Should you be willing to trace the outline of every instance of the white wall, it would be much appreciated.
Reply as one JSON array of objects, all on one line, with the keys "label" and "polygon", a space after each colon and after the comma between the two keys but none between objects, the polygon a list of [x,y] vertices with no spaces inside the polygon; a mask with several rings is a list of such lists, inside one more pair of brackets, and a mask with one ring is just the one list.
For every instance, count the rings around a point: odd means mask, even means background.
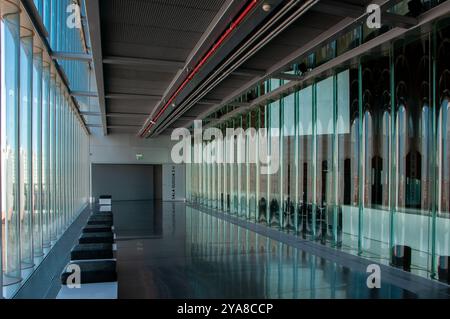
[{"label": "white wall", "polygon": [[[92,164],[162,164],[162,199],[165,201],[184,201],[186,197],[185,165],[173,165],[171,158],[171,153],[172,147],[176,142],[171,141],[170,136],[162,136],[152,139],[142,139],[133,134],[113,134],[106,136],[102,136],[98,134],[93,134],[90,138],[90,158]],[[142,154],[144,159],[138,160],[135,154]]]},{"label": "white wall", "polygon": [[[161,164],[172,163],[170,154],[174,142],[171,141],[170,136],[160,136],[154,139],[142,139],[133,134],[114,134],[106,136],[92,135],[90,139],[90,145],[91,163],[98,164]],[[143,160],[137,160],[136,154],[143,154]]]}]

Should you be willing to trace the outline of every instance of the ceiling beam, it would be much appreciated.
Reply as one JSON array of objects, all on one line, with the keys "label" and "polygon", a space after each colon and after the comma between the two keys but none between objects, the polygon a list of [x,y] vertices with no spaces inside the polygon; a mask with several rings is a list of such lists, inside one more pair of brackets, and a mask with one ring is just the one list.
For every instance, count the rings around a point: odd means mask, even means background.
[{"label": "ceiling beam", "polygon": [[182,122],[188,122],[198,119],[194,116],[181,116],[183,117],[179,117],[176,121],[173,122],[176,123],[177,121]]},{"label": "ceiling beam", "polygon": [[105,96],[106,99],[111,99],[140,100],[158,100],[162,98],[162,96],[160,95],[152,95],[138,94],[118,93],[107,93]]},{"label": "ceiling beam", "polygon": [[265,71],[263,70],[251,69],[244,68],[240,68],[231,73],[234,75],[240,76],[257,77],[261,76],[265,74]]},{"label": "ceiling beam", "polygon": [[112,56],[108,56],[103,58],[103,63],[105,64],[127,66],[150,67],[154,67],[156,66],[166,68],[170,70],[176,70],[184,68],[185,63],[184,61],[168,60],[155,59],[139,58],[128,57]]},{"label": "ceiling beam", "polygon": [[85,53],[64,52],[52,52],[51,55],[54,60],[71,60],[80,61],[91,62],[92,60],[92,55]]},{"label": "ceiling beam", "polygon": [[229,105],[237,107],[245,107],[243,108],[250,106],[250,103],[248,102],[232,102],[230,103],[229,104]]},{"label": "ceiling beam", "polygon": [[348,17],[356,19],[365,13],[366,9],[364,6],[357,5],[341,2],[343,1],[322,0],[314,6],[311,10],[322,13],[343,17]]},{"label": "ceiling beam", "polygon": [[74,97],[88,97],[97,98],[98,96],[99,95],[95,92],[81,91],[73,91],[69,94]]},{"label": "ceiling beam", "polygon": [[420,22],[417,18],[406,16],[401,15],[388,12],[384,12],[381,16],[381,24],[384,25],[389,25],[393,27],[410,28],[415,26]]},{"label": "ceiling beam", "polygon": [[117,113],[112,112],[114,113],[107,113],[107,117],[110,118],[140,118],[144,117],[145,118],[149,116],[149,114],[145,113],[123,113],[115,112]]},{"label": "ceiling beam", "polygon": [[221,100],[205,99],[203,99],[199,101],[198,100],[197,104],[206,105],[215,105],[222,102]]},{"label": "ceiling beam", "polygon": [[[230,17],[234,16],[244,7],[245,3],[244,1],[229,0],[225,0],[224,3],[205,31],[189,55],[185,62],[186,68],[194,68],[197,61],[201,60],[203,56],[221,34],[225,28],[227,28],[230,22]],[[164,95],[160,102],[156,103],[150,116],[144,126],[148,123],[152,123],[151,117],[152,118],[162,105],[164,100],[168,100],[170,96],[184,80],[184,72],[177,72],[177,73],[172,80],[170,85],[168,86]]]},{"label": "ceiling beam", "polygon": [[97,112],[81,112],[79,113],[83,116],[101,116],[101,113]]},{"label": "ceiling beam", "polygon": [[106,106],[104,82],[103,67],[103,59],[101,35],[100,13],[99,4],[99,0],[85,0],[85,8],[92,51],[92,59],[97,86],[100,110],[102,115],[101,118],[103,130],[103,134],[107,136],[108,132],[106,114]]},{"label": "ceiling beam", "polygon": [[134,129],[138,127],[141,127],[141,125],[108,125],[108,128],[111,129]]},{"label": "ceiling beam", "polygon": [[[204,118],[225,106],[231,103],[231,102],[263,81],[270,78],[286,69],[287,66],[291,66],[293,63],[298,62],[300,57],[305,56],[312,52],[317,48],[323,45],[354,28],[357,23],[362,23],[368,14],[366,13],[356,19],[350,17],[346,17],[332,27],[326,30],[321,34],[310,41],[303,46],[297,49],[283,59],[273,64],[267,71],[265,75],[258,78],[252,79],[246,84],[234,91],[224,98],[222,102],[218,103],[213,107],[198,115],[199,118]],[[382,14],[393,5],[399,2],[399,0],[374,0],[373,3],[381,6]],[[317,10],[317,6],[323,1],[319,1],[311,10]],[[189,122],[187,126],[192,125]]]},{"label": "ceiling beam", "polygon": [[294,81],[300,80],[301,78],[301,76],[292,74],[283,73],[280,73],[273,75],[272,78],[283,80]]}]

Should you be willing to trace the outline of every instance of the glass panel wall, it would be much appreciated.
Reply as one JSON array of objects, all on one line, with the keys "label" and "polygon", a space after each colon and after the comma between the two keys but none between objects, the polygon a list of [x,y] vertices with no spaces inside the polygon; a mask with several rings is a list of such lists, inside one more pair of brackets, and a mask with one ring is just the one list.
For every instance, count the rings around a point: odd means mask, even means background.
[{"label": "glass panel wall", "polygon": [[42,81],[36,79],[42,79],[43,73],[42,48],[37,44],[34,49],[33,64],[33,96],[32,119],[32,159],[32,165],[33,201],[33,248],[35,257],[40,257],[44,254],[43,249],[42,222]]},{"label": "glass panel wall", "polygon": [[[268,135],[269,141],[268,148],[268,152],[270,159],[269,167],[270,173],[268,176],[268,184],[269,188],[268,193],[269,212],[268,221],[269,225],[276,228],[282,226],[281,205],[281,188],[280,155],[280,133],[281,127],[280,118],[281,114],[280,109],[280,100],[270,103],[267,108],[268,112]],[[272,79],[268,81],[268,87],[271,92],[276,89],[281,85],[281,81]]]},{"label": "glass panel wall", "polygon": [[240,118],[236,118],[231,121],[229,128],[233,130],[230,134],[230,147],[227,151],[231,154],[232,158],[231,171],[231,208],[230,212],[234,215],[238,215],[239,211],[239,193],[240,187],[239,183],[240,179],[239,172],[239,154],[240,156],[239,147],[239,142],[240,138],[238,134],[235,134],[235,129],[240,128],[241,123]]},{"label": "glass panel wall", "polygon": [[31,268],[34,264],[33,243],[32,236],[33,229],[32,200],[32,115],[33,61],[33,31],[23,26],[21,31],[20,52],[20,91],[19,128],[19,137],[20,145],[19,158],[20,191],[19,195],[20,201],[20,218],[21,250],[21,260],[22,268]]},{"label": "glass panel wall", "polygon": [[393,246],[405,246],[411,249],[411,266],[416,268],[416,271],[427,271],[431,260],[429,256],[430,246],[431,208],[430,189],[432,185],[431,181],[432,163],[432,110],[429,102],[431,90],[430,77],[430,35],[411,34],[411,35],[395,42],[393,51],[396,119],[395,123],[396,163],[396,185],[395,208],[393,218]]},{"label": "glass panel wall", "polygon": [[267,162],[262,163],[259,159],[263,158],[262,154],[267,154],[268,150],[267,148],[268,144],[267,123],[267,114],[266,112],[267,108],[264,104],[257,109],[258,123],[258,162],[257,171],[258,177],[258,202],[257,221],[263,224],[267,224],[268,220],[267,215],[268,217],[268,177],[267,179],[268,174],[262,171],[264,167],[267,171]]},{"label": "glass panel wall", "polygon": [[20,15],[17,7],[11,6],[7,12],[2,12],[1,33],[1,90],[2,94],[1,107],[1,143],[2,155],[1,175],[2,181],[1,185],[2,197],[2,225],[3,285],[9,285],[21,280],[20,235],[20,206],[19,195],[20,191],[19,152],[19,129],[20,79]]},{"label": "glass panel wall", "polygon": [[[61,77],[42,42],[48,41],[52,42],[52,49],[65,47],[68,52],[83,49],[81,38],[78,29],[69,32],[73,38],[68,36],[66,28],[61,27],[65,20],[66,0],[56,1],[33,1],[50,34],[49,39],[41,39],[20,1],[12,0],[0,1],[1,19],[0,27],[1,37],[1,179],[1,263],[2,274],[0,282],[3,297],[11,298],[39,265],[55,243],[87,204],[89,196],[89,159],[87,130],[83,129],[75,114],[76,109],[65,82]],[[73,83],[78,83],[80,89],[89,82],[83,70],[87,67],[87,63],[78,71],[70,70],[77,65],[61,63]]]},{"label": "glass panel wall", "polygon": [[359,71],[358,64],[351,64],[348,70],[337,70],[337,98],[336,147],[335,151],[337,164],[337,168],[335,172],[336,183],[337,229],[337,245],[346,250],[358,253],[359,242],[360,188],[360,130],[359,75]]},{"label": "glass panel wall", "polygon": [[231,210],[231,168],[232,167],[229,159],[231,152],[228,151],[230,147],[230,139],[227,133],[227,129],[229,125],[229,122],[225,122],[223,125],[222,131],[224,135],[224,140],[225,142],[223,146],[224,150],[224,163],[223,167],[224,171],[224,176],[228,177],[223,179],[224,185],[224,212],[230,212]]},{"label": "glass panel wall", "polygon": [[258,167],[257,163],[258,157],[258,136],[257,130],[258,110],[253,110],[247,115],[248,125],[249,128],[246,135],[246,152],[247,161],[246,165],[247,173],[247,201],[248,213],[247,218],[252,221],[256,221],[257,211],[257,195],[258,173]]},{"label": "glass panel wall", "polygon": [[55,150],[56,146],[55,141],[56,137],[55,126],[56,108],[57,96],[56,92],[57,88],[56,83],[56,74],[52,72],[51,76],[50,91],[49,116],[49,123],[48,130],[49,134],[48,147],[48,162],[47,173],[48,175],[47,180],[48,184],[47,189],[47,199],[48,207],[47,211],[48,217],[48,234],[50,241],[56,241],[55,222],[55,178],[56,180],[55,171]]},{"label": "glass panel wall", "polygon": [[329,77],[318,82],[315,87],[316,91],[316,113],[316,155],[315,159],[316,167],[315,181],[316,185],[316,198],[315,219],[313,219],[313,235],[323,243],[332,238],[330,234],[330,229],[333,213],[333,205],[334,201],[332,188],[333,184],[333,155],[334,121],[333,117],[335,101],[334,100],[334,77]]},{"label": "glass panel wall", "polygon": [[363,211],[360,221],[361,225],[359,231],[361,235],[360,249],[362,254],[389,261],[390,251],[389,243],[390,225],[390,211],[389,186],[391,174],[392,160],[391,98],[390,79],[391,74],[390,65],[389,51],[377,52],[370,55],[366,55],[361,59],[362,79],[361,149],[362,181],[361,195]]},{"label": "glass panel wall", "polygon": [[313,167],[314,163],[313,156],[313,134],[314,130],[313,111],[313,88],[311,85],[304,88],[299,91],[298,118],[297,124],[298,146],[298,181],[297,196],[299,199],[298,209],[297,230],[302,237],[305,238],[313,233],[312,227],[313,211],[313,192],[314,188],[313,179]]},{"label": "glass panel wall", "polygon": [[238,121],[240,123],[238,127],[239,131],[237,138],[237,146],[238,168],[238,208],[238,216],[247,218],[247,167],[246,163],[248,162],[247,158],[245,132],[248,128],[247,119],[247,115],[242,115]]},{"label": "glass panel wall", "polygon": [[436,27],[433,52],[435,59],[434,95],[435,97],[435,123],[437,130],[436,161],[437,170],[436,182],[437,180],[436,188],[431,191],[435,196],[433,201],[436,205],[436,212],[433,227],[435,233],[433,238],[433,276],[439,275],[439,269],[445,269],[442,266],[448,265],[448,256],[450,256],[450,153],[450,18],[440,22]]},{"label": "glass panel wall", "polygon": [[[373,260],[378,263],[395,266],[419,275],[444,280],[450,253],[450,125],[450,18],[430,24],[371,50],[319,74],[300,79],[294,90],[286,90],[276,99],[267,95],[267,100],[244,114],[238,125],[236,119],[219,122],[224,127],[238,128],[257,127],[259,132],[256,152],[247,145],[245,171],[234,164],[225,164],[221,184],[230,200],[223,205],[236,215],[236,191],[247,196],[248,214],[252,214],[251,202],[254,193],[257,201],[256,222],[287,231],[293,231],[303,238]],[[333,61],[333,51],[341,52],[361,42],[361,32],[365,42],[378,35],[360,30],[336,41],[336,48],[321,57],[321,61]],[[250,156],[252,152],[269,155],[268,175],[263,173],[266,159],[258,156],[255,175]],[[284,84],[281,79],[264,80],[265,89],[260,96],[272,91]],[[224,148],[224,154],[236,156],[236,135]],[[314,54],[304,58],[303,72],[307,72],[315,60]],[[237,109],[223,108],[224,114]],[[246,187],[240,182],[246,178]],[[263,134],[266,127],[269,133]]]},{"label": "glass panel wall", "polygon": [[50,96],[50,64],[45,60],[43,67],[43,83],[42,106],[42,179],[42,223],[43,243],[43,247],[47,249],[50,245],[50,236],[49,213],[50,208],[49,193],[50,184],[49,186],[50,154]]},{"label": "glass panel wall", "polygon": [[283,221],[282,228],[288,231],[293,231],[295,228],[295,222],[294,217],[296,204],[295,200],[296,188],[296,182],[297,164],[295,160],[296,145],[295,130],[297,93],[293,93],[281,100],[281,106],[283,124],[282,127],[282,141],[281,145],[282,151],[282,163],[281,167],[282,185],[282,207]]}]

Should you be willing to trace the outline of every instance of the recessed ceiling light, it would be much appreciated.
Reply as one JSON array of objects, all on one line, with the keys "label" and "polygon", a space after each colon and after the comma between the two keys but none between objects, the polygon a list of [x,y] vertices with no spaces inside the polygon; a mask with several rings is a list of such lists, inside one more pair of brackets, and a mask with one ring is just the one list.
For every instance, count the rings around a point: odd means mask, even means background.
[{"label": "recessed ceiling light", "polygon": [[269,12],[270,11],[272,7],[271,8],[271,4],[267,3],[264,3],[262,7],[262,8],[265,12]]}]

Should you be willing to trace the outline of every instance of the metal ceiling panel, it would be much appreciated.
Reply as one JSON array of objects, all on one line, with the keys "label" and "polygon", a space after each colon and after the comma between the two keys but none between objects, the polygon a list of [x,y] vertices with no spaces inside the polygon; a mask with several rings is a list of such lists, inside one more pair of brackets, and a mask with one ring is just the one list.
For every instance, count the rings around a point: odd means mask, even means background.
[{"label": "metal ceiling panel", "polygon": [[[174,67],[134,63],[129,64],[123,63],[105,62],[103,66],[105,94],[115,93],[149,95],[156,95],[154,99],[138,99],[132,98],[106,99],[106,111],[109,130],[112,134],[127,133],[136,133],[140,130],[135,126],[143,123],[153,111],[155,107],[172,83],[177,87],[174,79],[179,74],[184,75],[179,68],[192,56],[194,65],[217,39],[239,10],[239,6],[244,6],[245,1],[229,0],[90,0],[99,2],[100,14],[102,53],[103,58],[114,57],[118,59],[133,58],[164,60],[179,63]],[[241,69],[258,70],[263,74],[232,75],[225,79],[203,98],[219,102],[263,75],[275,64],[283,60],[344,19],[341,13],[325,13],[318,10],[310,10],[243,64]],[[217,105],[205,104],[197,104],[169,126],[171,127],[185,126],[185,123]],[[341,4],[364,6],[372,0],[351,0],[337,1],[323,0],[337,7]],[[142,119],[138,116],[124,117],[107,116],[112,113],[141,113]],[[255,30],[260,25],[248,20],[247,29]],[[217,56],[219,66],[227,57],[227,53]],[[226,44],[231,53],[238,43],[231,42]],[[214,71],[215,64],[203,71],[206,75]],[[223,9],[228,5],[235,7],[229,13]],[[223,14],[218,24],[213,23],[220,15],[220,9]],[[184,91],[176,105],[186,97]],[[201,83],[194,81],[191,86],[195,87]]]},{"label": "metal ceiling panel", "polygon": [[153,111],[154,104],[155,103],[147,100],[139,100],[122,99],[118,100],[108,100],[107,105],[107,113],[140,113],[148,115]]},{"label": "metal ceiling panel", "polygon": [[140,118],[138,118],[134,117],[134,118],[125,117],[119,118],[121,117],[114,117],[112,118],[108,118],[108,121],[109,125],[116,125],[135,126],[139,126],[143,125],[145,119],[144,117]]},{"label": "metal ceiling panel", "polygon": [[[170,61],[183,65],[188,57],[192,54],[193,50],[226,0],[98,0],[100,9],[102,52],[104,58],[114,57],[118,62],[131,58],[140,58]],[[115,63],[114,59],[103,64],[105,94],[136,94],[162,96],[179,70],[180,66],[172,67],[165,65],[142,65],[145,63]],[[124,119],[112,118],[107,114],[113,112],[150,114],[159,99],[136,99],[130,98],[112,99],[106,98],[106,107],[108,127],[118,125],[136,124],[145,121],[145,115],[140,122],[133,118]],[[110,132],[115,132],[117,128],[113,128]]]}]

